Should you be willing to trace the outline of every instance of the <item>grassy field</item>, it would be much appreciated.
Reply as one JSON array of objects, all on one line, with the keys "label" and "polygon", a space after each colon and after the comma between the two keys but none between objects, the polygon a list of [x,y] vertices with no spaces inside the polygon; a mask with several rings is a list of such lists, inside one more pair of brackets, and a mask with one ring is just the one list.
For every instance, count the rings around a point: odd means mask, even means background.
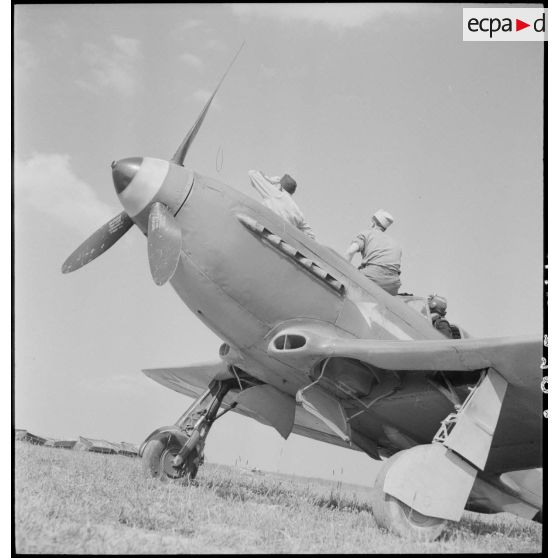
[{"label": "grassy field", "polygon": [[441,540],[431,543],[415,543],[403,540],[377,527],[372,514],[367,489],[324,481],[253,473],[237,468],[205,464],[195,482],[188,486],[147,479],[142,473],[140,460],[117,455],[106,455],[34,446],[21,442],[15,442],[15,526],[16,550],[20,553],[134,554],[157,553],[453,553],[541,552],[542,526],[507,514],[488,516],[466,512],[461,523],[451,525]]}]

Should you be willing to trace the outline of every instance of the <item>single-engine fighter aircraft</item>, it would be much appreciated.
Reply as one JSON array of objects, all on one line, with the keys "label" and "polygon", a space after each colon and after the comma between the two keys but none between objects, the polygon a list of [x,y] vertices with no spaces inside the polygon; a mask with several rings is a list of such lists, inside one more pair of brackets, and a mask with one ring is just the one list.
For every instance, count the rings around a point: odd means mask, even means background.
[{"label": "single-engine fighter aircraft", "polygon": [[333,250],[313,240],[255,200],[222,183],[183,166],[184,158],[238,52],[192,127],[170,161],[147,157],[124,158],[112,164],[113,183],[124,211],[94,233],[63,263],[63,273],[74,271],[103,253],[135,224],[146,235],[150,271],[157,286],[169,282],[183,302],[223,341],[216,362],[183,367],[145,370],[150,379],[196,400],[174,425],[156,429],[139,448],[147,473],[162,479],[194,478],[202,462],[206,438],[214,421],[231,409],[273,427],[285,438],[293,433],[360,451],[385,462],[375,482],[372,504],[377,523],[402,535],[431,541],[440,534],[447,520],[459,520],[464,509],[490,513],[505,511],[539,520],[542,508],[542,400],[540,367],[543,344],[535,337],[475,339],[463,336],[449,340],[432,327],[425,298],[390,296]]}]

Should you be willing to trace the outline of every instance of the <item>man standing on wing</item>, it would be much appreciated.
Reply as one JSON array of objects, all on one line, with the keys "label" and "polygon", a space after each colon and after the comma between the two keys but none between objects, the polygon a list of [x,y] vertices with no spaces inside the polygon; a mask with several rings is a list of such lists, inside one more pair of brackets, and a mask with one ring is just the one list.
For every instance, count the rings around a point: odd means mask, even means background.
[{"label": "man standing on wing", "polygon": [[289,174],[284,174],[283,177],[268,177],[259,171],[251,170],[248,173],[252,185],[258,192],[262,196],[264,205],[308,235],[313,240],[315,236],[310,226],[306,222],[302,213],[298,206],[292,197],[297,187],[296,181]]},{"label": "man standing on wing", "polygon": [[345,254],[346,259],[350,262],[356,253],[360,252],[362,259],[359,268],[366,276],[392,295],[396,295],[401,285],[400,277],[400,269],[402,250],[397,242],[384,232],[393,223],[394,219],[387,211],[380,209],[372,217],[372,222],[370,228],[359,233],[350,245]]}]

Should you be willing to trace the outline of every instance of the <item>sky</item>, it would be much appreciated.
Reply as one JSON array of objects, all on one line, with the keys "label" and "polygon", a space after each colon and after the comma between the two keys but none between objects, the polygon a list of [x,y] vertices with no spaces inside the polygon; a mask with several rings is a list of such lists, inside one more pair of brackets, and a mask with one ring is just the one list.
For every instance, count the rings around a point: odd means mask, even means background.
[{"label": "sky", "polygon": [[[300,184],[295,197],[320,242],[342,252],[379,207],[388,210],[396,220],[389,233],[403,246],[402,291],[423,295],[435,292],[448,298],[448,317],[477,338],[543,333],[543,44],[462,42],[462,8],[459,4],[195,5],[16,5],[14,17],[14,208],[15,424],[37,434],[58,438],[83,436],[139,443],[155,428],[175,421],[191,400],[154,383],[141,373],[142,368],[185,365],[216,359],[220,340],[190,313],[169,285],[157,288],[150,277],[145,239],[135,228],[107,253],[77,273],[61,275],[61,263],[92,232],[121,210],[112,183],[110,162],[132,155],[170,159],[243,40],[244,48],[218,94],[184,164],[256,198],[246,172],[255,168],[273,176],[289,172]],[[370,484],[379,465],[364,455],[293,436],[285,442],[274,430],[230,413],[214,426],[205,449],[208,461]]]}]

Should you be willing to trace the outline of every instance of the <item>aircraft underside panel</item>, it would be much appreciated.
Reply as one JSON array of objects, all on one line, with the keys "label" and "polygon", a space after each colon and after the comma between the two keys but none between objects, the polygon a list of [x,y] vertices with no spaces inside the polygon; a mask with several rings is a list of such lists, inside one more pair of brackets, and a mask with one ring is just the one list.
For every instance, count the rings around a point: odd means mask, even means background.
[{"label": "aircraft underside panel", "polygon": [[[417,373],[402,373],[402,388],[392,393],[386,389],[387,396],[374,401],[374,388],[368,397],[360,401],[350,398],[342,400],[349,427],[390,453],[431,442],[441,423],[453,409],[452,403]],[[540,393],[522,390],[509,386],[504,400],[485,468],[486,473],[500,473],[542,466],[542,435],[536,411],[542,400]],[[199,396],[214,378],[231,378],[227,365],[221,361],[208,364],[179,368],[167,368],[144,371],[148,376],[166,387],[193,398]],[[323,422],[297,405],[292,432],[344,447],[350,447]],[[238,406],[235,411],[265,424],[269,424],[248,407]],[[463,402],[468,394],[467,384],[456,388],[457,397]],[[224,400],[225,406],[230,406],[234,399],[230,394]],[[359,449],[353,444],[351,449]]]},{"label": "aircraft underside panel", "polygon": [[[205,392],[210,382],[215,378],[224,379],[234,377],[227,373],[227,366],[222,362],[216,362],[184,367],[149,369],[143,371],[148,377],[168,388],[195,399]],[[292,432],[309,438],[359,451],[359,449],[344,442],[327,428],[324,423],[300,407],[296,405]],[[248,406],[249,402],[242,403],[242,398],[240,402],[232,411],[248,417],[269,426],[270,422],[263,417],[260,408],[253,409]],[[237,399],[236,392],[230,392],[223,401],[223,408],[230,408]]]},{"label": "aircraft underside panel", "polygon": [[492,477],[484,478],[480,475],[476,479],[471,491],[467,504],[466,509],[483,513],[490,513],[507,512],[530,520],[543,508],[543,482],[542,469],[538,468],[524,471],[513,471],[496,478]]}]

